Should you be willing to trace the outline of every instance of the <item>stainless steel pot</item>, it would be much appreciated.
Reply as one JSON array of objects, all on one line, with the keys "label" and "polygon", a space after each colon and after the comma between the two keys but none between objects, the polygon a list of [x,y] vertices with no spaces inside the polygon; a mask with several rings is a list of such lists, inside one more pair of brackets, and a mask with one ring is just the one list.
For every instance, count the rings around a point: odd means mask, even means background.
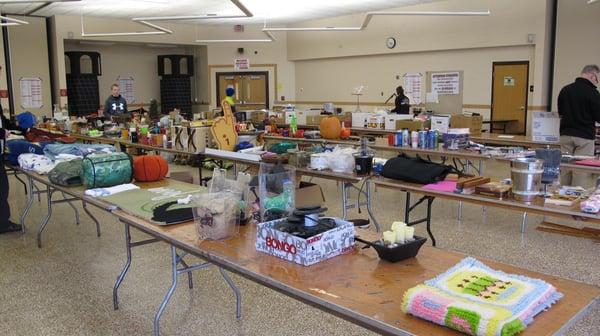
[{"label": "stainless steel pot", "polygon": [[511,168],[512,190],[515,200],[528,203],[532,201],[540,194],[541,178],[543,171],[543,161],[535,158],[519,158],[511,160]]}]

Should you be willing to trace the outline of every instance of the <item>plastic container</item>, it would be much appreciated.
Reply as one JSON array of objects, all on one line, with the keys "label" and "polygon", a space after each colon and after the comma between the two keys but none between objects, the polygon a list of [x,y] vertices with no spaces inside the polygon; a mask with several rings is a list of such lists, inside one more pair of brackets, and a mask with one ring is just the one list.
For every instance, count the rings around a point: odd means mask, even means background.
[{"label": "plastic container", "polygon": [[240,198],[239,194],[228,192],[220,192],[216,193],[209,193],[199,194],[193,197],[192,204],[192,210],[197,232],[199,239],[216,240],[222,240],[236,235],[239,231],[239,209]]},{"label": "plastic container", "polygon": [[295,208],[295,167],[287,165],[278,165],[261,163],[259,173],[258,183],[259,185],[258,194],[260,201],[260,209],[262,221],[264,222],[289,216]]}]

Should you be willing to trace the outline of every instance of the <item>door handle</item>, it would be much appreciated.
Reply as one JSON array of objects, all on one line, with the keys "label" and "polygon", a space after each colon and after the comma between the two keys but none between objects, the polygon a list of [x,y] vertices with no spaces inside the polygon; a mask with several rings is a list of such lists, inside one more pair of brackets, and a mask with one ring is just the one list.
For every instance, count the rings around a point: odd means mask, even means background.
[{"label": "door handle", "polygon": [[524,111],[525,110],[525,106],[521,106],[520,109],[520,110]]}]

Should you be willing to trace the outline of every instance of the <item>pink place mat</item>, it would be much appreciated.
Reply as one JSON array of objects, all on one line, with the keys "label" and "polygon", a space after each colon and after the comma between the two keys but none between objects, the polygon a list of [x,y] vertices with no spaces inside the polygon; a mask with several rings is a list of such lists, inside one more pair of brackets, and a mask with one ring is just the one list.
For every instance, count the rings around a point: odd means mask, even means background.
[{"label": "pink place mat", "polygon": [[600,160],[592,159],[588,159],[584,160],[580,160],[575,162],[575,164],[579,165],[592,166],[596,167],[600,167]]},{"label": "pink place mat", "polygon": [[450,192],[454,192],[455,188],[456,190],[457,182],[455,181],[441,181],[436,183],[430,184],[428,184],[422,187],[424,189],[436,191]]}]

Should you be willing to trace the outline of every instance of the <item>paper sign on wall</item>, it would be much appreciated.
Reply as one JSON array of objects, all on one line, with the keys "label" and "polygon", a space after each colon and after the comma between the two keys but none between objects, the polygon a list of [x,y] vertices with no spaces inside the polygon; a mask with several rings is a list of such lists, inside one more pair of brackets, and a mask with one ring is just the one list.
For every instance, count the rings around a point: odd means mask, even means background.
[{"label": "paper sign on wall", "polygon": [[438,95],[455,95],[460,93],[460,76],[459,72],[441,72],[431,74],[431,85],[432,91],[437,92]]},{"label": "paper sign on wall", "polygon": [[504,86],[515,86],[515,80],[514,78],[509,76],[505,76],[504,79]]},{"label": "paper sign on wall", "polygon": [[250,67],[250,63],[248,58],[239,58],[234,60],[234,66],[235,70],[248,70]]},{"label": "paper sign on wall", "polygon": [[406,96],[412,97],[411,104],[421,104],[422,99],[421,95],[422,87],[422,79],[423,75],[420,73],[407,73],[403,75],[403,79],[404,85],[403,86]]},{"label": "paper sign on wall", "polygon": [[127,103],[130,104],[136,101],[135,96],[134,80],[133,76],[127,75],[121,75],[117,78],[117,82],[119,85],[121,95],[125,98]]},{"label": "paper sign on wall", "polygon": [[30,78],[20,78],[20,87],[21,103],[21,107],[25,109],[34,108],[39,108],[43,107],[42,86],[42,79],[35,77]]}]

